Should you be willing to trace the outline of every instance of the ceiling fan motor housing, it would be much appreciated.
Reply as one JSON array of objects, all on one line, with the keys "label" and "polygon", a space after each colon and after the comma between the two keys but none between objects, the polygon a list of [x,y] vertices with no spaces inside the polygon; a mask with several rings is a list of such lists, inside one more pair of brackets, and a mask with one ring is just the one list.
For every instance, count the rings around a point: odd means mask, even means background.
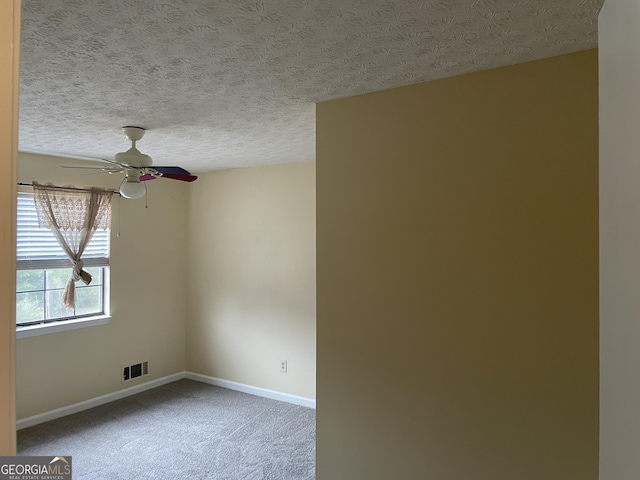
[{"label": "ceiling fan motor housing", "polygon": [[115,155],[115,162],[126,166],[139,167],[152,167],[152,160],[150,156],[143,154],[134,147],[133,147],[126,151],[127,152],[122,152]]}]

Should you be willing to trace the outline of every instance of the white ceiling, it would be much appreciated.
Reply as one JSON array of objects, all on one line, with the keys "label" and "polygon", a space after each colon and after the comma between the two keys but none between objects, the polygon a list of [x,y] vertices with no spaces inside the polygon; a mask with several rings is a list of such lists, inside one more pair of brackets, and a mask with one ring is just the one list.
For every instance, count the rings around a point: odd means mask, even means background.
[{"label": "white ceiling", "polygon": [[137,148],[153,157],[155,165],[178,165],[197,172],[223,168],[315,159],[315,102],[391,88],[588,49],[597,46],[597,14],[604,0],[250,0],[23,0],[20,87],[20,150],[64,156],[110,158],[130,146],[119,128],[129,124],[149,129]]}]

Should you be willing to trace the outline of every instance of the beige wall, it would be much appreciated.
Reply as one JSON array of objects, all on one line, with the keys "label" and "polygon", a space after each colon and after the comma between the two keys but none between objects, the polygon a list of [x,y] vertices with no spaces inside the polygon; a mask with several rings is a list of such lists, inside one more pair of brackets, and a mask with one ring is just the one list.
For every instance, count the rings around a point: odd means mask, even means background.
[{"label": "beige wall", "polygon": [[[183,371],[185,366],[186,295],[187,193],[189,185],[169,180],[156,180],[149,183],[149,208],[145,209],[145,200],[113,199],[113,217],[111,241],[111,300],[112,322],[108,325],[21,339],[17,343],[17,399],[18,419],[92,398],[146,381]],[[60,168],[58,163],[71,163],[68,159],[20,153],[19,159],[19,180],[25,182],[35,181],[61,184],[110,186],[117,188],[122,175],[81,175],[87,171]],[[121,366],[140,361],[149,361],[150,376],[121,384]],[[116,236],[119,228],[121,232],[120,238]]]},{"label": "beige wall", "polygon": [[[315,163],[296,163],[211,172],[202,175],[189,191],[189,280],[187,343],[187,369],[192,372],[315,399]],[[279,359],[288,359],[288,374],[279,372]]]},{"label": "beige wall", "polygon": [[0,456],[15,454],[16,447],[15,428],[15,276],[15,203],[18,126],[18,85],[20,6],[20,0],[7,0],[0,3]]},{"label": "beige wall", "polygon": [[635,480],[640,478],[640,427],[637,422],[640,414],[640,298],[638,294],[640,282],[640,258],[638,252],[640,241],[640,60],[638,45],[640,41],[640,4],[634,1],[617,1],[607,0],[599,18],[600,116],[600,320],[601,383],[600,478],[604,480]]},{"label": "beige wall", "polygon": [[318,313],[317,476],[318,480],[411,478],[497,480],[592,480],[598,477],[598,185],[597,57],[591,51],[356,97],[322,103],[317,106],[317,277]]}]

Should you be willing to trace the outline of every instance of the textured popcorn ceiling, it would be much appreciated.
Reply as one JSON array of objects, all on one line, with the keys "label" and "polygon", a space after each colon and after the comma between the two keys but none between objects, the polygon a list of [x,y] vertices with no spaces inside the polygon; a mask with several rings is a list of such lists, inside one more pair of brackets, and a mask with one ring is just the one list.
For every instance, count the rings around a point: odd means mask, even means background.
[{"label": "textured popcorn ceiling", "polygon": [[149,130],[137,147],[153,157],[155,165],[179,165],[196,172],[231,167],[293,161],[307,161],[315,159],[315,102],[381,90],[578,51],[597,46],[597,14],[604,0],[268,0],[264,1],[196,0],[23,0],[20,94],[20,150],[68,156],[110,158],[130,145],[119,129],[125,125],[141,126]]}]

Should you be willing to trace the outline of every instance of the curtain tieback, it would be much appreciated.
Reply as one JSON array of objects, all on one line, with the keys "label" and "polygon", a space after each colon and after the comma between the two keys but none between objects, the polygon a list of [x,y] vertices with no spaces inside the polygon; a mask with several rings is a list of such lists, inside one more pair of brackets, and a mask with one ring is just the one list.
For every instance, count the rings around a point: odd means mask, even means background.
[{"label": "curtain tieback", "polygon": [[85,285],[89,285],[92,279],[92,275],[83,270],[84,263],[81,259],[77,259],[79,260],[73,261],[73,268],[72,277],[73,281],[82,280]]}]

